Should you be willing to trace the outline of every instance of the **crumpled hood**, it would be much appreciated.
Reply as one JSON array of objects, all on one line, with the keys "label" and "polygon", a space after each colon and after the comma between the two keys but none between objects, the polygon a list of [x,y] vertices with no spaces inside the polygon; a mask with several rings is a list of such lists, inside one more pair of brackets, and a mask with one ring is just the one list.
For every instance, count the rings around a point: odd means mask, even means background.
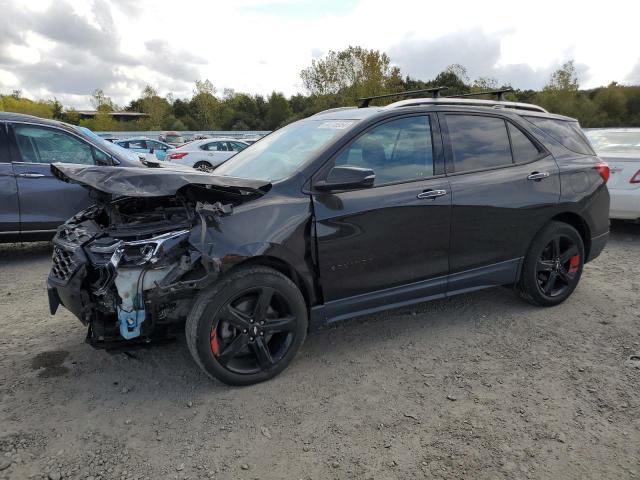
[{"label": "crumpled hood", "polygon": [[250,180],[232,177],[219,176],[209,173],[194,170],[190,171],[165,168],[130,168],[107,166],[88,166],[53,163],[50,168],[54,176],[63,181],[81,185],[89,189],[116,196],[141,197],[154,197],[174,195],[180,189],[188,185],[210,186],[233,190],[238,190],[262,195],[268,191],[271,185],[268,181]]}]

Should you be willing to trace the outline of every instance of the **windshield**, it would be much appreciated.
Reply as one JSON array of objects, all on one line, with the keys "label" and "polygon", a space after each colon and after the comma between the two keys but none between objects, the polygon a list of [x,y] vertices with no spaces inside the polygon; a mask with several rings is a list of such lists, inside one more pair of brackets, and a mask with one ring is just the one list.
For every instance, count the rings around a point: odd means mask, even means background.
[{"label": "windshield", "polygon": [[165,137],[165,141],[169,143],[184,143],[184,139],[182,136],[176,135],[168,135]]},{"label": "windshield", "polygon": [[629,132],[595,130],[585,132],[590,141],[597,152],[630,153],[640,153],[640,131],[627,131]]},{"label": "windshield", "polygon": [[352,120],[305,120],[288,125],[272,133],[234,156],[215,170],[215,174],[250,179],[263,180],[273,182],[289,177],[309,161],[316,154],[356,122]]}]

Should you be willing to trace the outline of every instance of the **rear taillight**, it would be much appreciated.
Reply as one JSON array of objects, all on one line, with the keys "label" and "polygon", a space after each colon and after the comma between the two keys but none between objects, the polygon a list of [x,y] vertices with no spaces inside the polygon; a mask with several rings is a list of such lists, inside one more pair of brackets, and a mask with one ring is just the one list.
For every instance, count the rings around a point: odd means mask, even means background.
[{"label": "rear taillight", "polygon": [[599,163],[594,167],[601,177],[603,180],[606,184],[610,176],[610,169],[607,163],[602,162],[600,163]]},{"label": "rear taillight", "polygon": [[638,170],[631,178],[629,182],[633,184],[638,183],[640,183],[640,170]]},{"label": "rear taillight", "polygon": [[169,155],[169,159],[172,160],[176,160],[181,159],[187,155],[189,153],[185,152],[181,152],[177,153],[172,153]]}]

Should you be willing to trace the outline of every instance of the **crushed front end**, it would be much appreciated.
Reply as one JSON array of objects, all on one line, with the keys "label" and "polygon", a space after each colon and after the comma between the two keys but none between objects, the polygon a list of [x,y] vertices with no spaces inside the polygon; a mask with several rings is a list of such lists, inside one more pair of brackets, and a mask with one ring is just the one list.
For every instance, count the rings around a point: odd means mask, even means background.
[{"label": "crushed front end", "polygon": [[[197,292],[214,282],[220,273],[220,260],[212,257],[213,235],[222,217],[232,214],[234,206],[257,194],[255,190],[198,183],[182,182],[174,192],[175,184],[165,190],[156,188],[160,180],[149,177],[145,180],[154,184],[154,195],[144,195],[144,186],[137,185],[142,194],[123,195],[119,188],[91,188],[97,195],[97,204],[74,216],[59,228],[53,242],[52,267],[47,280],[51,314],[55,313],[61,304],[88,326],[87,340],[94,346],[101,347],[166,338],[175,326],[181,326]],[[57,166],[56,175],[63,180],[86,185],[80,180],[84,178]]]}]

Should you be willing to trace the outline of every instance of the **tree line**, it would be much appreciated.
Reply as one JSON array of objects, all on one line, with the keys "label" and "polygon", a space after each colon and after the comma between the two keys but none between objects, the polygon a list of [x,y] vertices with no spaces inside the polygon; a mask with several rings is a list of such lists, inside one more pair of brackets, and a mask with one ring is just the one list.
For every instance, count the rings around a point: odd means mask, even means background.
[{"label": "tree line", "polygon": [[[355,105],[363,97],[439,86],[448,87],[444,95],[455,95],[512,87],[514,91],[505,95],[507,100],[539,104],[551,112],[578,118],[583,127],[601,127],[640,126],[640,86],[626,86],[614,82],[607,86],[587,90],[581,89],[573,61],[569,61],[551,75],[547,84],[540,90],[523,90],[487,77],[470,79],[465,67],[457,64],[451,65],[432,79],[425,80],[404,76],[386,53],[359,47],[349,47],[341,51],[331,51],[322,58],[316,59],[299,74],[306,92],[286,98],[283,94],[275,91],[268,96],[245,94],[227,88],[219,94],[210,80],[196,80],[191,98],[175,98],[170,94],[163,98],[152,86],[145,86],[140,96],[125,106],[116,105],[102,90],[95,90],[90,101],[98,113],[95,118],[81,119],[77,111],[71,108],[66,109],[56,100],[34,100],[23,98],[19,89],[8,95],[0,95],[0,111],[25,113],[47,118],[58,119],[99,131],[139,130],[272,130],[325,109]],[[116,121],[108,113],[121,110],[147,113],[146,117],[133,121]],[[396,99],[373,100],[372,105],[384,105]]]}]

